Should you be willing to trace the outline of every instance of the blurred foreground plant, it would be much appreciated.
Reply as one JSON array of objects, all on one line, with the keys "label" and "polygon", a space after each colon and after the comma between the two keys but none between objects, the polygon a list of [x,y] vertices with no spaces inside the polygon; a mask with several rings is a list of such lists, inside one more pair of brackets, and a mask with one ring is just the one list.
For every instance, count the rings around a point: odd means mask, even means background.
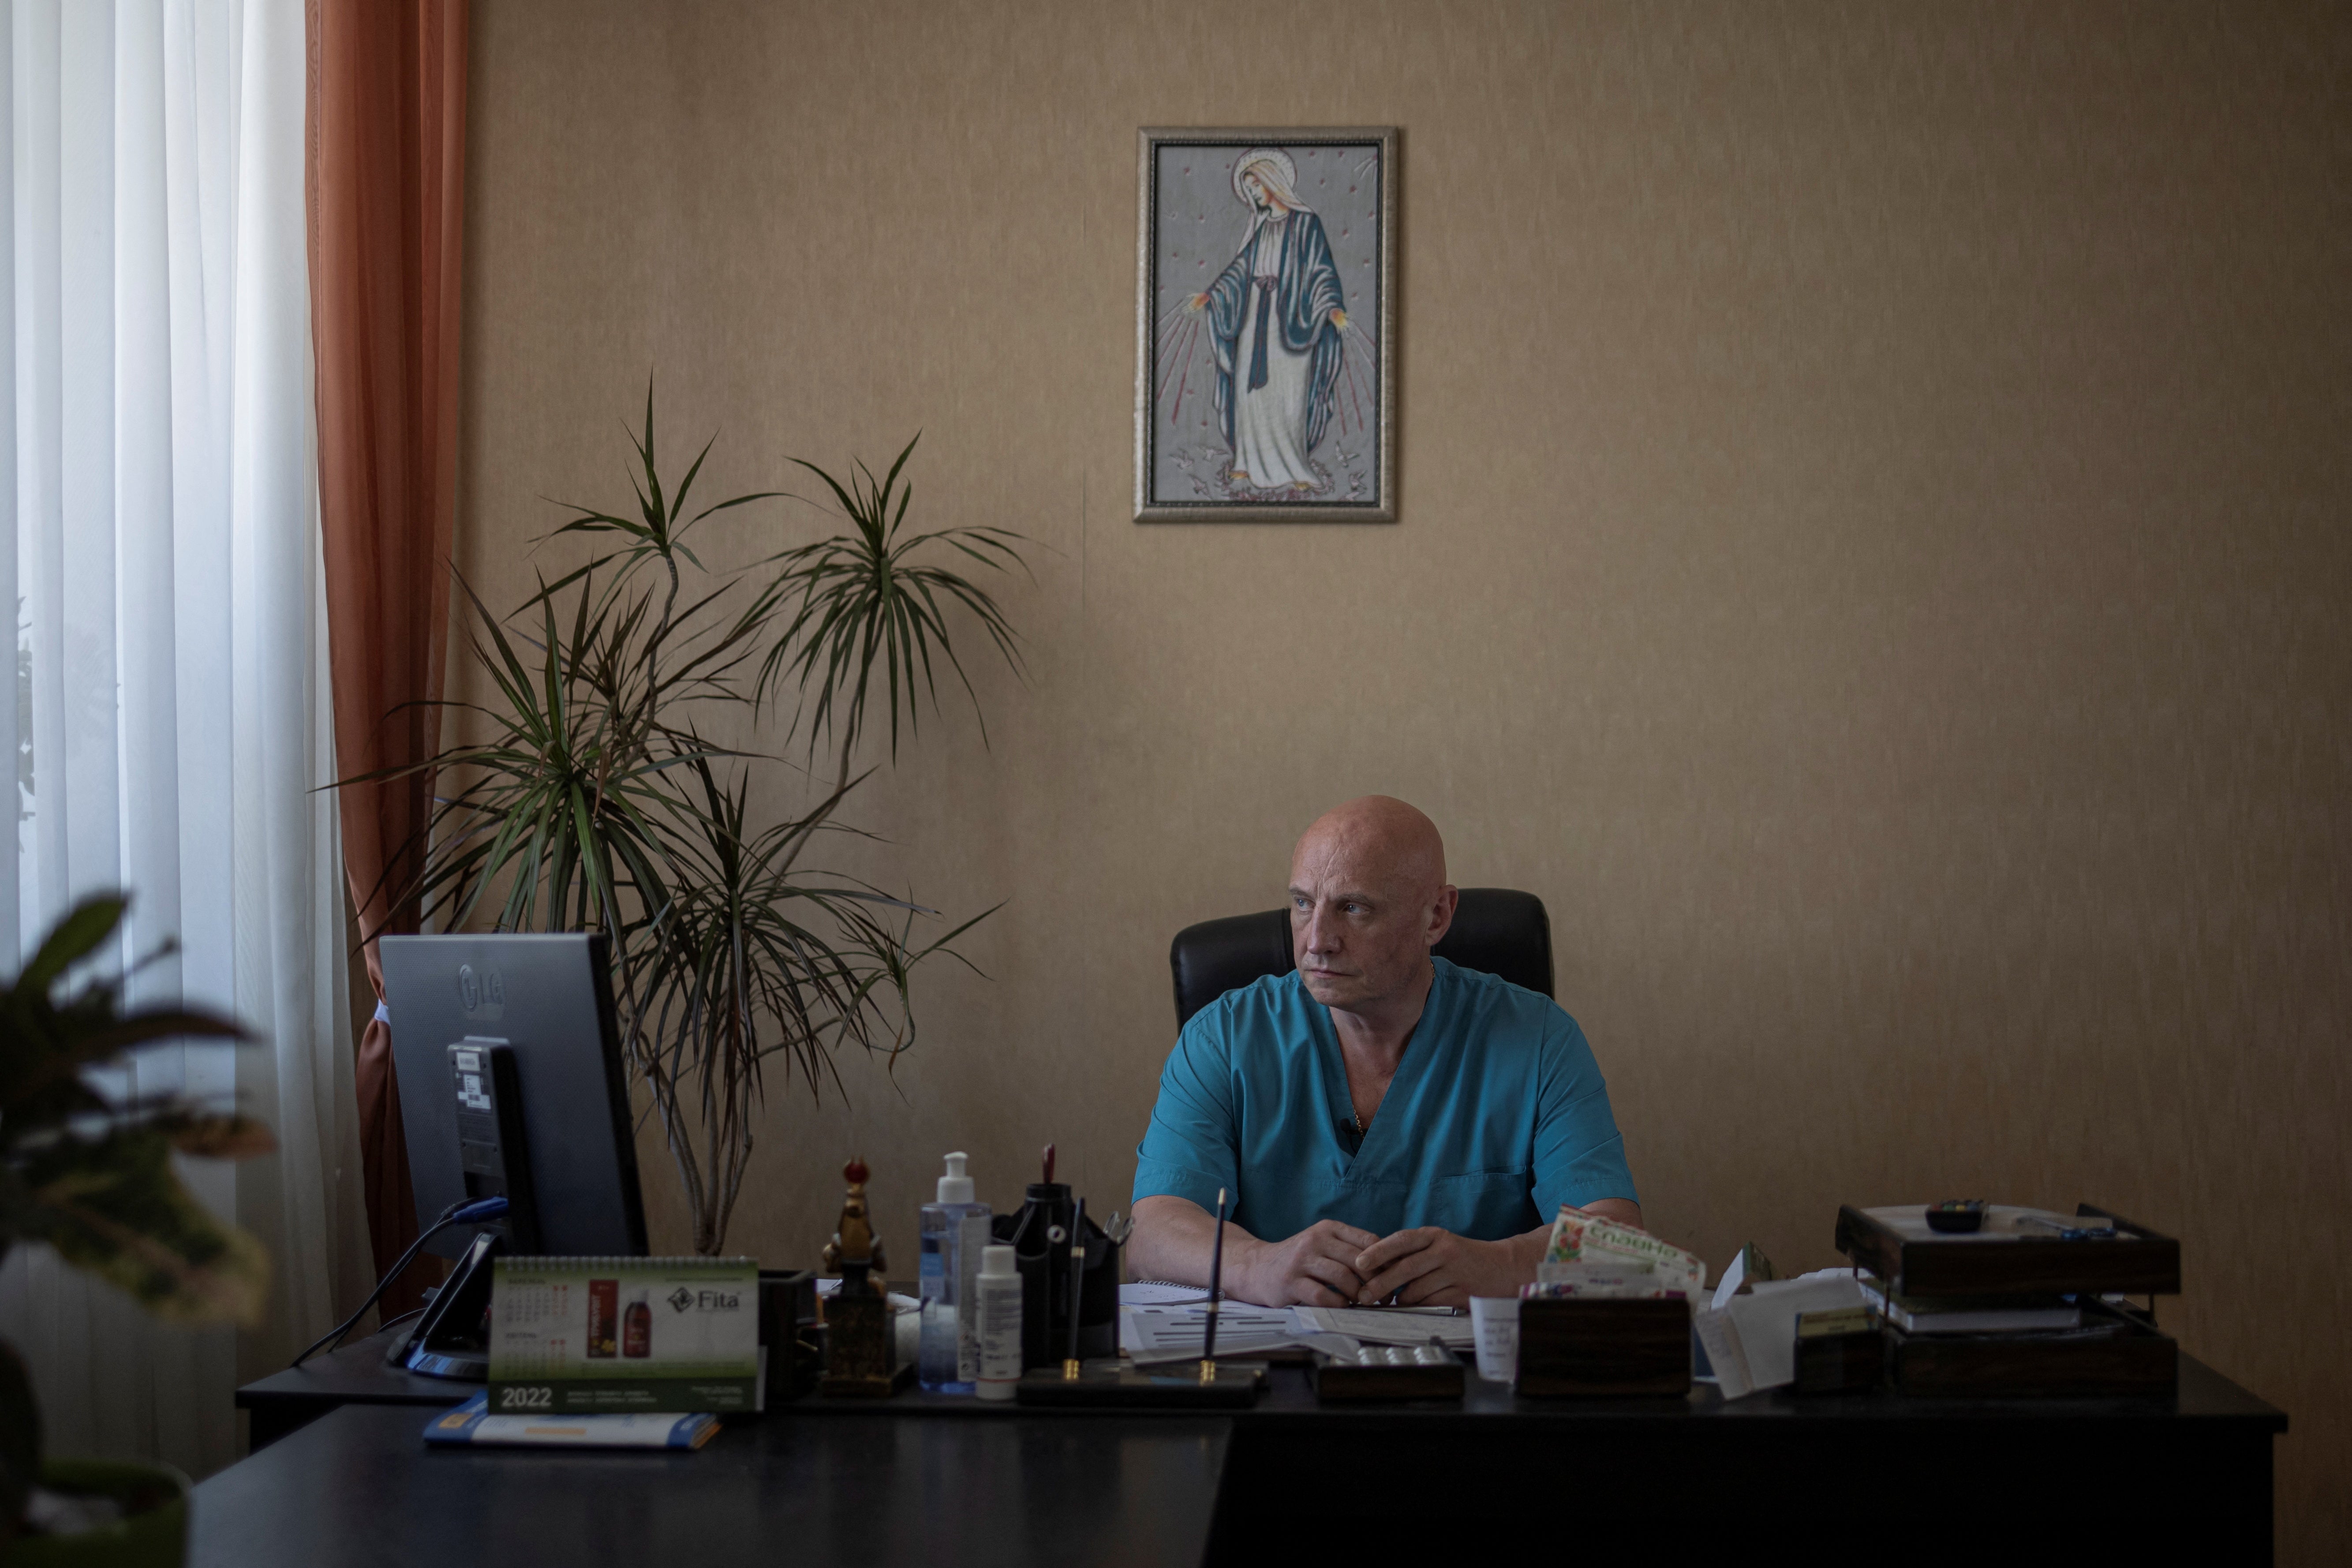
[{"label": "blurred foreground plant", "polygon": [[[206,1108],[175,1092],[148,1096],[130,1090],[125,1052],[173,1038],[245,1039],[244,1030],[226,1018],[174,1007],[122,1011],[125,977],[107,973],[101,961],[69,985],[69,971],[100,956],[126,910],[123,898],[91,897],[63,917],[0,997],[0,1258],[21,1241],[46,1243],[67,1261],[122,1288],[149,1310],[170,1321],[258,1324],[268,1288],[268,1259],[254,1237],[216,1218],[188,1192],[173,1167],[173,1154],[235,1160],[268,1152],[275,1146],[266,1127],[251,1118]],[[0,1542],[14,1534],[40,1463],[40,1423],[26,1370],[13,1348],[0,1342]],[[119,1076],[125,1091],[102,1094],[92,1077]]]}]

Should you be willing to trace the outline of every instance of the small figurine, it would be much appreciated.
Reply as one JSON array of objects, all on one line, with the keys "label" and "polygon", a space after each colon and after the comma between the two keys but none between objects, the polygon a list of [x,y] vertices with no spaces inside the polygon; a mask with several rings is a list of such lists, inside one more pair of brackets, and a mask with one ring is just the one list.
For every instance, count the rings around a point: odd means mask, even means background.
[{"label": "small figurine", "polygon": [[826,1273],[842,1273],[846,1289],[853,1279],[881,1292],[887,1267],[883,1243],[874,1231],[867,1210],[865,1185],[870,1173],[862,1159],[852,1158],[843,1168],[843,1175],[849,1184],[834,1237],[822,1251],[822,1263]]},{"label": "small figurine", "polygon": [[884,1282],[885,1252],[869,1216],[865,1188],[869,1171],[862,1159],[853,1159],[842,1169],[848,1188],[834,1237],[821,1254],[825,1271],[840,1273],[842,1286],[823,1306],[828,1339],[826,1373],[819,1385],[820,1394],[839,1397],[888,1397],[905,1386],[914,1373],[913,1363],[898,1360],[894,1320]]}]

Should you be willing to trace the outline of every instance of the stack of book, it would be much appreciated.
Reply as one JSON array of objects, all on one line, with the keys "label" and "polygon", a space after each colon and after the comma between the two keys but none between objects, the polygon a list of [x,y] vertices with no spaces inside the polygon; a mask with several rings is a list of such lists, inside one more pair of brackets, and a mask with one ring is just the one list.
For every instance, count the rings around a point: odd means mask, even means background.
[{"label": "stack of book", "polygon": [[2179,1254],[2177,1241],[2084,1204],[2072,1215],[2012,1205],[1986,1205],[1975,1229],[1955,1232],[1931,1227],[1925,1205],[1840,1209],[1836,1246],[1856,1264],[1865,1300],[1884,1319],[1886,1376],[1898,1392],[1911,1394],[1996,1396],[2168,1394],[2177,1387],[2178,1346],[2156,1328],[2152,1310],[2136,1310],[2128,1299],[2179,1292]]}]

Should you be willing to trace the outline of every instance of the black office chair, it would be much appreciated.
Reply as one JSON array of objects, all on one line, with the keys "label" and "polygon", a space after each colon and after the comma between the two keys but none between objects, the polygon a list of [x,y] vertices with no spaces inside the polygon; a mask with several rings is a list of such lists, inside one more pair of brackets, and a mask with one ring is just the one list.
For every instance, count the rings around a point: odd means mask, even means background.
[{"label": "black office chair", "polygon": [[[1289,910],[1276,910],[1199,922],[1180,931],[1171,944],[1171,961],[1180,1029],[1199,1010],[1227,992],[1265,976],[1287,973],[1294,968]],[[1462,888],[1454,923],[1433,952],[1465,968],[1489,973],[1549,997],[1555,993],[1549,916],[1539,898],[1514,889]]]}]

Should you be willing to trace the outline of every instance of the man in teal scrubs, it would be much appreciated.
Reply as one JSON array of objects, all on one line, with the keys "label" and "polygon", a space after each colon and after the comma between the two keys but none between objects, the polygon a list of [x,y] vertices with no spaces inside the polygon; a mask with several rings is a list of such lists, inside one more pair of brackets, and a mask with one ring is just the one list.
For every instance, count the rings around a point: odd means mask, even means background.
[{"label": "man in teal scrubs", "polygon": [[1164,1068],[1159,1099],[1139,1152],[1129,1262],[1138,1276],[1206,1285],[1219,1188],[1231,1191],[1223,1275],[1227,1295],[1265,1305],[1381,1301],[1463,1305],[1471,1296],[1510,1296],[1534,1279],[1551,1219],[1563,1204],[1638,1226],[1642,1215],[1601,1073],[1576,1022],[1547,997],[1432,956],[1457,906],[1435,825],[1403,802],[1374,795],[1337,807],[1310,826],[1294,851],[1290,887],[1295,972],[1232,991],[1187,1023]]}]

